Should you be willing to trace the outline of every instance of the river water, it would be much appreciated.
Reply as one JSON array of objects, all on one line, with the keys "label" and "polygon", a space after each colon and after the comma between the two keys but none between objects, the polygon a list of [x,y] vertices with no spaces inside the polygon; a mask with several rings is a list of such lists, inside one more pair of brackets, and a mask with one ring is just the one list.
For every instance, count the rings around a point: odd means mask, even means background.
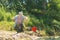
[{"label": "river water", "polygon": [[60,37],[58,36],[56,37],[41,37],[34,40],[60,40]]}]

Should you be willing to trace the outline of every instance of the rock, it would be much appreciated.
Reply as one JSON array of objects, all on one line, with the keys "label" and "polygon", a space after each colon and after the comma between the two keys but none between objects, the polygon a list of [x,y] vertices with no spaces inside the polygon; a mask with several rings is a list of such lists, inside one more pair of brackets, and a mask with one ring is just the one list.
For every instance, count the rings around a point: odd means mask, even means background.
[{"label": "rock", "polygon": [[[31,35],[28,34],[24,32],[19,33],[8,31],[0,31],[0,40],[51,40],[49,39],[53,40],[52,39],[54,40],[56,37],[56,40],[58,40],[59,39],[60,40],[60,38],[59,36],[55,37],[51,37],[49,38],[48,36],[44,37],[39,36],[41,37],[39,37],[35,35],[35,33]],[[31,31],[31,33],[32,33],[32,32]]]}]

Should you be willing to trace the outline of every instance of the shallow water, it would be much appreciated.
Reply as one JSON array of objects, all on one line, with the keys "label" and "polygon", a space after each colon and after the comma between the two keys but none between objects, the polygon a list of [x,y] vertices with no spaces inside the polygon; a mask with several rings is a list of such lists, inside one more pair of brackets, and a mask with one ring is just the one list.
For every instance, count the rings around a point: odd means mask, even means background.
[{"label": "shallow water", "polygon": [[43,38],[45,37],[40,38],[42,37],[35,39],[37,40],[60,40],[60,37],[51,37],[45,38],[47,37]]}]

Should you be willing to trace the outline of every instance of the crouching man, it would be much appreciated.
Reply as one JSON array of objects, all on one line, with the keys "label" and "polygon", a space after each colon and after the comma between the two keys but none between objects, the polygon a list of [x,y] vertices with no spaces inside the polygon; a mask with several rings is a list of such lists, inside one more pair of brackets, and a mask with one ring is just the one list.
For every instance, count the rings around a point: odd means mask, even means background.
[{"label": "crouching man", "polygon": [[23,25],[24,19],[28,19],[29,18],[25,16],[24,17],[23,12],[19,12],[19,14],[12,18],[15,22],[14,27],[14,29],[18,32],[16,33],[23,32],[24,25],[23,27]]}]

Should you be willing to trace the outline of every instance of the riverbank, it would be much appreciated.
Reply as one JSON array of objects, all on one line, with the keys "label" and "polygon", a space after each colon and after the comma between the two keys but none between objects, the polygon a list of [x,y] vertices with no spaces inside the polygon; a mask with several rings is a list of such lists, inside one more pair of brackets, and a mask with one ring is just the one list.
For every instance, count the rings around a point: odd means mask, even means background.
[{"label": "riverbank", "polygon": [[0,34],[0,40],[50,40],[54,39],[55,40],[59,40],[60,38],[59,36],[38,36],[34,34],[29,34],[25,32],[18,33],[14,31],[2,31],[1,29]]}]

